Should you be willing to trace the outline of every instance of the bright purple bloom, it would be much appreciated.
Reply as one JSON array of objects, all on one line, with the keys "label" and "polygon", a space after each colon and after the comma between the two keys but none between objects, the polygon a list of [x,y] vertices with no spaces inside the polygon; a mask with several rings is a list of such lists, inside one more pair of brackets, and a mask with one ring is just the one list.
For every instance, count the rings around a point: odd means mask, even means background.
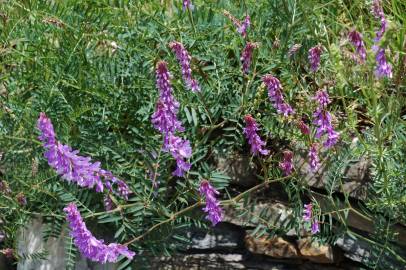
[{"label": "bright purple bloom", "polygon": [[245,122],[246,122],[246,126],[243,130],[243,132],[248,140],[249,143],[251,147],[251,150],[250,148],[252,154],[257,155],[259,152],[263,155],[268,155],[269,151],[262,148],[267,144],[263,141],[261,139],[257,133],[258,129],[257,124],[254,118],[250,115],[246,115],[244,118]]},{"label": "bright purple bloom", "polygon": [[311,227],[311,232],[312,234],[316,234],[316,233],[320,232],[319,226],[319,222],[316,217],[312,222]]},{"label": "bright purple bloom", "polygon": [[318,155],[317,144],[315,143],[313,143],[310,148],[309,153],[308,155],[309,159],[310,168],[312,172],[316,172],[319,168],[320,167],[320,163]]},{"label": "bright purple bloom", "polygon": [[205,197],[206,205],[204,209],[202,210],[208,214],[206,218],[211,221],[214,227],[217,223],[222,221],[223,217],[223,212],[220,206],[220,202],[218,201],[216,197],[219,193],[207,180],[203,180],[200,184],[199,191],[202,197],[204,196]]},{"label": "bright purple bloom", "polygon": [[166,62],[162,61],[157,63],[156,75],[157,81],[156,83],[159,90],[159,99],[156,106],[156,110],[152,116],[151,122],[158,131],[164,134],[171,132],[172,133],[176,131],[176,130],[183,131],[184,129],[181,122],[177,119],[177,115],[179,108],[179,102],[175,100],[172,94],[173,90],[170,81],[171,76],[168,70]]},{"label": "bright purple bloom", "polygon": [[283,171],[285,176],[287,176],[291,174],[294,168],[292,161],[293,157],[293,152],[287,150],[283,152],[283,160],[279,165],[279,166]]},{"label": "bright purple bloom", "polygon": [[185,48],[184,48],[183,44],[179,42],[174,41],[169,43],[169,46],[175,54],[177,59],[179,62],[181,66],[182,72],[182,76],[187,88],[193,91],[193,92],[197,92],[201,90],[196,80],[192,78],[192,72],[190,63],[191,59],[191,57]]},{"label": "bright purple bloom", "polygon": [[391,64],[387,62],[385,55],[385,49],[380,48],[377,53],[376,56],[376,61],[375,76],[378,78],[386,77],[391,78],[392,76],[392,68]]},{"label": "bright purple bloom", "polygon": [[284,98],[282,94],[282,86],[279,80],[275,77],[270,74],[266,75],[262,78],[262,79],[268,89],[268,96],[270,100],[273,104],[278,113],[285,115],[283,116],[287,116],[290,114],[294,114],[294,111],[291,106],[284,101]]},{"label": "bright purple bloom", "polygon": [[247,14],[244,20],[239,27],[238,26],[237,32],[241,34],[243,38],[245,38],[247,34],[247,31],[250,26],[250,16]]},{"label": "bright purple bloom", "polygon": [[183,0],[183,10],[185,11],[187,9],[193,10],[193,6],[191,2],[191,0]]},{"label": "bright purple bloom", "polygon": [[70,235],[73,237],[75,244],[83,255],[93,261],[102,263],[111,262],[117,262],[119,256],[122,255],[128,258],[128,259],[132,259],[135,253],[129,250],[127,246],[121,245],[122,244],[113,243],[106,245],[103,240],[96,239],[88,229],[83,221],[79,211],[74,203],[70,203],[64,210],[66,212],[67,218],[71,231]]},{"label": "bright purple bloom", "polygon": [[380,0],[374,0],[373,3],[372,8],[372,12],[375,17],[376,18],[380,20],[381,25],[379,29],[379,30],[376,31],[376,37],[374,38],[374,42],[376,43],[380,41],[383,36],[385,32],[387,27],[387,23],[383,9]]},{"label": "bright purple bloom", "polygon": [[328,92],[325,90],[318,90],[316,93],[315,97],[313,99],[317,101],[319,103],[319,107],[324,108],[326,108],[328,104],[332,103],[331,102],[329,98]]},{"label": "bright purple bloom", "polygon": [[300,130],[303,135],[309,135],[310,133],[310,129],[308,125],[302,120],[299,120],[297,124],[297,126],[298,126]]},{"label": "bright purple bloom", "polygon": [[168,134],[165,140],[166,141],[163,147],[163,151],[170,153],[176,161],[177,165],[176,169],[173,173],[174,176],[182,177],[186,171],[187,171],[191,168],[191,164],[185,161],[184,159],[190,158],[192,154],[192,151],[189,140],[183,140],[183,139],[172,134]]},{"label": "bright purple bloom", "polygon": [[312,71],[315,72],[317,71],[320,65],[320,57],[322,52],[322,48],[321,45],[317,45],[317,46],[311,48],[308,52],[308,58],[311,68]]},{"label": "bright purple bloom", "polygon": [[308,203],[310,204],[304,204],[303,217],[303,221],[307,222],[311,220],[312,218],[312,203]]},{"label": "bright purple bloom", "polygon": [[248,42],[247,43],[241,55],[241,57],[240,59],[242,63],[242,68],[244,73],[248,74],[249,72],[250,67],[252,59],[253,50],[258,47],[258,43]]},{"label": "bright purple bloom", "polygon": [[47,151],[46,151],[44,155],[47,160],[49,165],[64,179],[69,182],[73,182],[82,187],[91,188],[95,187],[97,192],[102,192],[105,186],[108,190],[113,191],[113,184],[118,184],[118,194],[127,200],[130,192],[129,188],[126,183],[118,179],[109,171],[100,168],[100,162],[91,163],[91,157],[85,157],[78,155],[79,151],[77,150],[73,150],[69,145],[64,145],[55,139],[55,135],[52,123],[45,113],[41,113],[37,123],[37,127],[41,133],[39,137]]},{"label": "bright purple bloom", "polygon": [[357,30],[352,30],[354,31],[349,32],[348,37],[350,41],[355,47],[361,63],[364,63],[366,59],[366,49],[363,41],[362,34],[356,31]]}]

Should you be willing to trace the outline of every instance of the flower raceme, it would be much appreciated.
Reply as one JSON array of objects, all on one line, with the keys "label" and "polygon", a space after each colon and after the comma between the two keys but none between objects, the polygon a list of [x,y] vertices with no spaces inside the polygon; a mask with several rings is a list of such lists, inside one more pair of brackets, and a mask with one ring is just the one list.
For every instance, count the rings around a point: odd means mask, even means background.
[{"label": "flower raceme", "polygon": [[319,157],[318,156],[317,143],[313,143],[310,148],[309,153],[308,155],[309,159],[310,168],[312,172],[316,172],[319,169],[320,165]]},{"label": "flower raceme", "polygon": [[304,204],[303,217],[303,222],[312,224],[311,225],[311,233],[314,234],[320,232],[319,226],[319,222],[316,216],[313,215],[313,212],[312,207],[313,209],[312,203],[308,203],[310,204]]},{"label": "flower raceme", "polygon": [[203,209],[203,211],[207,213],[207,217],[206,218],[211,221],[214,227],[217,223],[222,221],[223,217],[223,211],[220,206],[220,202],[218,201],[216,197],[219,193],[207,180],[203,180],[200,184],[199,191],[201,196],[205,198],[206,205]]},{"label": "flower raceme", "polygon": [[243,130],[243,132],[248,140],[249,144],[250,144],[251,148],[250,150],[253,155],[258,155],[256,154],[260,153],[263,155],[268,155],[269,151],[263,148],[265,146],[265,142],[261,140],[261,139],[257,133],[258,129],[257,124],[254,118],[250,115],[246,115],[244,118],[246,125],[246,126]]},{"label": "flower raceme", "polygon": [[287,150],[283,152],[283,160],[279,165],[279,166],[282,170],[285,176],[288,176],[293,172],[294,168],[292,161],[293,159],[293,152]]},{"label": "flower raceme", "polygon": [[247,43],[241,55],[241,57],[240,59],[242,63],[242,69],[244,73],[248,74],[249,72],[250,67],[252,59],[253,50],[258,47],[258,43],[248,42]]},{"label": "flower raceme", "polygon": [[310,48],[308,52],[308,58],[310,65],[312,71],[315,72],[319,69],[320,63],[320,57],[322,52],[322,48],[321,45],[317,45],[317,46]]},{"label": "flower raceme", "polygon": [[243,38],[245,38],[247,34],[247,31],[250,26],[251,22],[250,20],[250,16],[247,14],[242,22],[229,13],[229,12],[225,10],[224,9],[223,14],[232,21],[234,25],[237,28],[237,32],[241,34]]},{"label": "flower raceme", "polygon": [[366,52],[365,43],[364,45],[362,34],[356,31],[357,30],[353,30],[349,32],[348,36],[349,40],[355,48],[359,58],[360,63],[364,63],[366,59]]},{"label": "flower raceme", "polygon": [[192,150],[189,141],[181,138],[169,133],[166,137],[164,146],[163,147],[163,151],[168,152],[175,158],[177,165],[173,175],[180,177],[182,177],[186,171],[190,170],[191,164],[185,161],[184,159],[190,158],[192,154]]},{"label": "flower raceme", "polygon": [[190,63],[191,59],[191,57],[187,51],[184,47],[182,43],[174,41],[169,43],[169,46],[175,54],[178,61],[181,66],[182,74],[183,79],[186,85],[186,87],[194,92],[196,92],[200,91],[200,87],[198,83],[195,79],[192,78],[192,72]]},{"label": "flower raceme", "polygon": [[375,71],[374,73],[377,78],[387,77],[390,78],[392,77],[392,65],[387,62],[385,54],[385,49],[381,48],[379,48],[377,53],[376,56],[376,66]]},{"label": "flower raceme", "polygon": [[[69,182],[73,182],[82,187],[89,188],[95,188],[97,192],[102,192],[106,187],[110,192],[114,192],[125,199],[127,199],[130,192],[129,188],[125,182],[117,178],[109,171],[105,170],[100,167],[101,163],[99,162],[92,163],[90,157],[85,157],[78,155],[79,151],[78,150],[74,150],[69,146],[63,144],[56,140],[55,134],[51,120],[47,117],[45,113],[41,113],[37,123],[37,127],[40,131],[39,139],[43,144],[46,151],[44,155],[47,160],[49,165],[64,179]],[[113,185],[117,186],[118,191],[113,191]]]},{"label": "flower raceme", "polygon": [[129,250],[128,250],[127,246],[121,245],[122,244],[113,243],[106,245],[103,240],[96,239],[92,234],[87,228],[78,210],[76,205],[74,203],[70,203],[67,207],[64,208],[71,232],[70,234],[74,240],[75,244],[83,255],[93,261],[102,263],[111,262],[117,262],[119,256],[122,255],[130,259],[134,257],[135,253]]},{"label": "flower raceme", "polygon": [[268,96],[274,107],[277,111],[279,113],[285,116],[285,117],[291,114],[294,114],[294,111],[291,106],[284,101],[284,98],[282,94],[282,86],[279,80],[275,77],[270,74],[266,74],[262,79],[265,85],[267,86],[268,90]]}]

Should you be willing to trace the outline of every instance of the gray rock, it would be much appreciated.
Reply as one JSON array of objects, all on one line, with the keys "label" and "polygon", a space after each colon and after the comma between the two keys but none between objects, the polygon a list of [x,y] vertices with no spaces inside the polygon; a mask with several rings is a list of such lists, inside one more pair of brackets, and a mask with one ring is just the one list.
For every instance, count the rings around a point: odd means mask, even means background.
[{"label": "gray rock", "polygon": [[225,158],[221,157],[217,157],[216,168],[231,178],[231,183],[237,185],[244,187],[250,187],[256,185],[258,182],[253,166],[250,162],[250,156],[238,154],[237,153],[229,156]]}]

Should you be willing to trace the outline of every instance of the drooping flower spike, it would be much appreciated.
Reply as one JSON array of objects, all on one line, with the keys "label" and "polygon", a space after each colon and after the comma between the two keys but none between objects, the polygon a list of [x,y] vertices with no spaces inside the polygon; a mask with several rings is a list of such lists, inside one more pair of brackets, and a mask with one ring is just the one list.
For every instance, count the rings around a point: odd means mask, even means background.
[{"label": "drooping flower spike", "polygon": [[250,26],[251,22],[250,20],[250,16],[247,14],[242,22],[229,13],[229,12],[225,10],[224,9],[223,14],[232,21],[237,30],[237,32],[241,34],[244,39],[247,35],[247,31]]},{"label": "drooping flower spike", "polygon": [[312,203],[310,203],[304,205],[303,216],[303,222],[307,223],[311,223],[311,233],[314,234],[320,232],[319,226],[319,222],[316,216],[313,215],[313,208]]},{"label": "drooping flower spike", "polygon": [[377,53],[376,56],[376,64],[375,71],[374,73],[377,78],[387,77],[388,78],[392,78],[392,68],[391,64],[387,62],[385,54],[385,49],[381,48],[380,48]]},{"label": "drooping flower spike", "polygon": [[317,45],[317,46],[311,48],[308,52],[308,58],[310,65],[312,71],[315,72],[319,69],[320,63],[320,57],[322,52],[322,48],[321,45]]},{"label": "drooping flower spike", "polygon": [[191,57],[187,51],[184,47],[182,43],[174,41],[169,43],[169,47],[172,49],[176,56],[176,57],[179,62],[181,66],[182,74],[183,79],[186,85],[186,87],[194,92],[196,92],[200,91],[200,88],[198,82],[194,79],[192,77],[192,72],[190,63],[191,59]]},{"label": "drooping flower spike", "polygon": [[87,228],[78,210],[76,205],[73,203],[71,203],[66,207],[64,209],[66,216],[71,231],[70,234],[74,240],[75,245],[76,245],[81,253],[87,258],[93,261],[101,263],[112,262],[112,263],[117,262],[120,255],[127,257],[128,259],[132,259],[135,255],[134,252],[129,250],[127,246],[115,243],[111,243],[106,245],[103,240],[96,239],[92,234]]},{"label": "drooping flower spike", "polygon": [[258,129],[257,124],[254,118],[250,115],[246,115],[244,118],[246,125],[246,126],[243,130],[243,132],[248,140],[248,142],[251,146],[250,150],[253,155],[257,155],[259,153],[263,155],[268,155],[270,151],[263,148],[264,147],[266,143],[263,141],[261,139],[257,133]]},{"label": "drooping flower spike", "polygon": [[266,74],[262,79],[265,85],[267,86],[268,90],[268,96],[274,107],[277,111],[279,113],[285,116],[285,117],[289,115],[294,114],[294,111],[291,106],[284,101],[284,98],[282,94],[282,86],[279,80],[275,77],[270,74]]},{"label": "drooping flower spike", "polygon": [[223,217],[223,211],[220,206],[220,202],[218,201],[216,197],[219,193],[207,180],[202,180],[200,184],[199,191],[201,196],[205,198],[206,205],[203,209],[203,211],[207,213],[207,217],[206,218],[211,221],[214,227],[217,223],[222,221]]},{"label": "drooping flower spike", "polygon": [[316,172],[320,167],[320,163],[318,155],[317,144],[318,143],[313,143],[310,148],[309,153],[308,155],[309,159],[310,168],[312,172]]},{"label": "drooping flower spike", "polygon": [[[95,188],[97,192],[102,192],[106,187],[110,192],[114,192],[125,199],[127,199],[130,192],[129,188],[125,182],[117,178],[109,171],[105,170],[100,167],[101,163],[99,162],[92,163],[90,157],[85,157],[78,155],[79,151],[78,150],[74,150],[69,146],[63,144],[56,140],[55,134],[51,120],[47,117],[45,113],[41,113],[37,123],[37,127],[41,132],[39,139],[43,144],[46,151],[44,155],[47,160],[49,165],[64,179],[69,182],[73,182],[82,187],[89,188]],[[117,191],[113,190],[113,185],[117,185]]]},{"label": "drooping flower spike", "polygon": [[293,172],[294,168],[293,163],[293,153],[294,152],[287,150],[283,152],[283,160],[279,165],[279,166],[282,170],[285,176],[289,176]]},{"label": "drooping flower spike", "polygon": [[242,67],[243,73],[248,74],[249,72],[250,67],[252,59],[253,50],[258,47],[258,43],[251,42],[247,42],[247,43],[241,55],[241,57],[240,59],[242,63]]},{"label": "drooping flower spike", "polygon": [[348,36],[349,40],[355,48],[359,58],[360,63],[364,63],[366,59],[366,50],[365,45],[363,41],[363,38],[361,33],[356,31],[357,30],[353,30],[349,32]]},{"label": "drooping flower spike", "polygon": [[191,164],[185,161],[185,159],[190,158],[192,154],[192,150],[189,141],[181,138],[169,133],[165,140],[166,142],[163,147],[163,151],[170,153],[176,161],[177,166],[173,174],[174,176],[182,177],[186,171],[190,170]]}]

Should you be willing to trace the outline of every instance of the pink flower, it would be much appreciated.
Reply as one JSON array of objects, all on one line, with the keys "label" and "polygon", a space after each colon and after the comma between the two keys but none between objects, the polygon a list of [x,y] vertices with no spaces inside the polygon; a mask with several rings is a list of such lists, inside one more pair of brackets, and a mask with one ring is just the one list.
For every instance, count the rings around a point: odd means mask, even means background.
[{"label": "pink flower", "polygon": [[293,152],[287,150],[283,152],[283,160],[279,165],[279,166],[283,171],[285,176],[287,176],[291,174],[294,168],[292,161],[293,157]]},{"label": "pink flower", "polygon": [[362,34],[356,31],[356,30],[352,30],[354,31],[349,32],[348,36],[349,40],[354,46],[359,57],[361,63],[364,63],[366,59],[366,49],[362,38]]}]

